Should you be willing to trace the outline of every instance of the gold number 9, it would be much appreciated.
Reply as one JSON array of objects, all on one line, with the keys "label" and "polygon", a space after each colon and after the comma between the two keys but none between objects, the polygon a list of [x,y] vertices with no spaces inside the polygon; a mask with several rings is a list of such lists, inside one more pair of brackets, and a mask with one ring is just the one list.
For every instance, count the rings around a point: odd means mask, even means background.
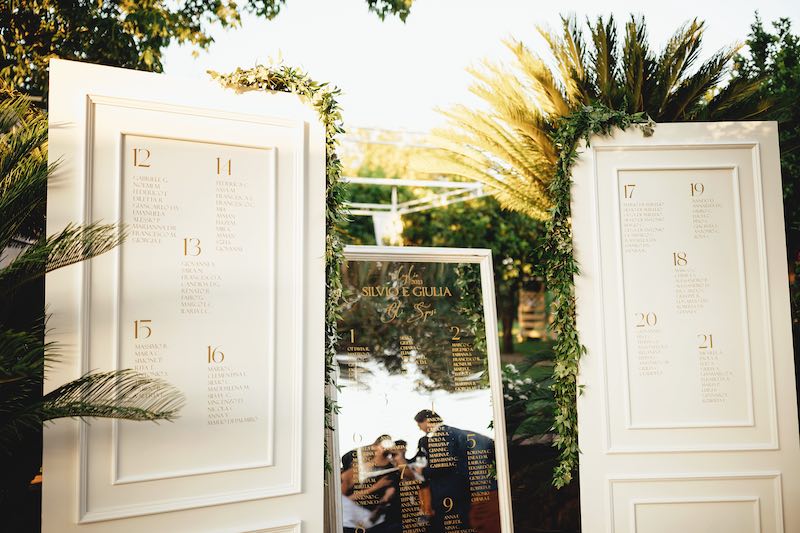
[{"label": "gold number 9", "polygon": [[449,512],[453,509],[454,503],[451,497],[447,497],[443,499],[443,504],[446,509],[446,512]]}]

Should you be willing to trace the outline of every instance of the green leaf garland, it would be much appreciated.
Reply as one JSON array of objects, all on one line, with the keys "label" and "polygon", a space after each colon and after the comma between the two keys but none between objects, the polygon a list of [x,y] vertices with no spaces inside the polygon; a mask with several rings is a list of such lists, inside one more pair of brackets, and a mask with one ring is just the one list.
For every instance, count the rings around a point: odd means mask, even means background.
[{"label": "green leaf garland", "polygon": [[574,278],[580,271],[574,257],[571,224],[571,169],[579,154],[578,149],[581,139],[589,146],[591,135],[609,135],[614,128],[626,129],[632,125],[637,125],[646,136],[652,134],[654,124],[645,113],[629,114],[623,111],[616,111],[597,103],[590,106],[585,106],[560,119],[553,137],[558,156],[555,175],[549,187],[550,196],[553,203],[547,223],[544,247],[544,274],[547,288],[554,294],[552,331],[555,335],[554,353],[555,361],[553,390],[555,398],[554,429],[556,436],[554,445],[559,449],[559,462],[554,471],[553,483],[558,489],[569,484],[577,467],[579,454],[577,410],[576,401],[578,392],[577,377],[580,357],[587,351],[580,341],[576,325]]},{"label": "green leaf garland", "polygon": [[[338,136],[344,132],[340,108],[337,99],[341,92],[338,88],[314,81],[304,71],[283,65],[270,66],[259,66],[246,70],[240,68],[229,74],[221,74],[211,71],[210,75],[224,86],[240,91],[249,90],[278,91],[295,94],[315,108],[325,129],[326,143],[326,254],[325,357],[325,377],[326,391],[334,386],[336,348],[338,341],[337,323],[340,317],[339,312],[342,293],[341,267],[343,260],[343,247],[338,230],[346,218],[344,204],[346,191],[341,177],[342,165],[337,153]],[[326,394],[324,409],[326,431],[333,431],[332,415],[339,411],[336,402]],[[325,440],[325,471],[327,476],[333,471]]]}]

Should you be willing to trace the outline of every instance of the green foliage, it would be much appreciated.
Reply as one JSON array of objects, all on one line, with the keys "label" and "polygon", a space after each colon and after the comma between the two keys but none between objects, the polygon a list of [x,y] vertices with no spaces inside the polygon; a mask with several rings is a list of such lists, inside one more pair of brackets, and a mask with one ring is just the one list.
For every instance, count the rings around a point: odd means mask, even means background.
[{"label": "green foliage", "polygon": [[[244,12],[271,19],[278,15],[287,0],[245,0],[238,3],[233,0],[196,0],[175,2],[164,0],[137,1],[133,0],[100,1],[94,0],[76,0],[68,2],[52,0],[0,0],[0,76],[20,90],[37,96],[47,94],[47,62],[52,57],[158,72],[162,72],[162,52],[172,42],[190,44],[205,50],[214,42],[207,30],[210,23],[217,23],[225,27],[238,27]],[[367,0],[368,9],[383,19],[388,15],[397,15],[403,22],[409,14],[412,0]]]},{"label": "green foliage", "polygon": [[181,394],[163,381],[129,370],[87,374],[42,396],[43,375],[48,364],[58,360],[57,347],[44,342],[44,325],[34,326],[28,329],[16,329],[8,325],[15,312],[14,295],[20,288],[52,271],[99,255],[117,246],[124,236],[116,225],[93,224],[84,226],[70,225],[55,235],[45,235],[43,227],[47,180],[53,168],[48,168],[46,147],[47,121],[45,115],[19,96],[4,94],[0,104],[0,257],[5,265],[0,270],[0,458],[5,466],[32,435],[38,438],[43,422],[62,417],[109,417],[133,420],[169,420],[176,417],[183,401]]},{"label": "green foliage", "polygon": [[503,210],[495,198],[484,197],[404,216],[404,242],[408,245],[477,248],[492,248],[498,289],[505,293],[532,277],[537,257],[536,244],[542,232],[543,224],[517,212]]},{"label": "green foliage", "polygon": [[487,355],[483,362],[483,371],[480,383],[484,388],[490,388],[489,376],[486,324],[483,303],[483,290],[478,289],[483,287],[480,265],[475,263],[457,264],[455,286],[460,294],[458,307],[459,315],[467,321],[468,326],[466,330],[472,338],[472,344],[476,353]]},{"label": "green foliage", "polygon": [[[358,345],[367,345],[374,361],[391,375],[405,374],[408,355],[404,356],[397,339],[405,335],[413,339],[415,357],[424,358],[425,363],[417,370],[415,387],[418,392],[427,393],[437,390],[456,392],[459,385],[453,375],[452,362],[443,349],[451,343],[454,332],[451,328],[457,326],[462,341],[472,343],[477,354],[486,351],[486,342],[479,265],[445,263],[384,261],[380,262],[348,261],[342,270],[345,290],[342,307],[346,312],[339,324],[339,331],[358,330]],[[449,287],[453,296],[437,297],[434,305],[430,296],[414,295],[390,295],[384,298],[364,297],[361,287],[400,283],[398,277],[412,269],[424,287]],[[369,372],[358,359],[339,358],[341,385],[346,386],[368,387],[369,380],[353,381],[358,372]],[[433,304],[435,313],[423,320],[409,320],[422,309],[427,309]],[[390,305],[397,305],[397,318],[390,320],[383,319]],[[345,354],[350,340],[346,334],[339,347],[338,354]],[[488,381],[488,373],[482,377]]]},{"label": "green foliage", "polygon": [[[0,449],[9,456],[13,454],[19,443],[28,434],[37,432],[44,422],[58,418],[79,417],[99,417],[143,421],[170,420],[176,417],[183,403],[182,395],[165,382],[125,368],[125,370],[88,373],[77,379],[67,383],[33,402],[17,394],[4,401],[1,411],[13,411],[12,416],[6,417],[0,429]],[[19,359],[9,375],[0,383],[13,390],[22,391],[29,385],[31,370],[41,374],[41,362],[48,354],[47,348],[40,350],[41,342],[30,344],[37,337],[29,336],[22,352],[23,356],[29,356],[29,360]],[[20,337],[25,334],[4,329],[0,334],[0,346],[9,348],[8,337]],[[38,390],[30,389],[30,394],[39,394]]]},{"label": "green foliage", "polygon": [[531,437],[547,434],[552,429],[555,406],[552,387],[553,383],[553,368],[549,365],[533,365],[522,374],[514,364],[508,364],[503,367],[502,376],[504,392],[504,403],[507,438],[509,443]]},{"label": "green foliage", "polygon": [[[427,149],[421,146],[427,141],[424,137],[410,139],[400,133],[386,130],[356,129],[348,132],[348,139],[354,142],[344,144],[341,154],[346,176],[381,178],[428,179],[427,175],[415,173],[410,164],[411,160]],[[376,245],[375,230],[372,216],[351,216],[340,229],[346,244],[363,245]],[[375,185],[351,184],[349,188],[349,200],[354,203],[372,203],[390,205],[392,196],[392,187]],[[399,203],[419,198],[431,191],[423,188],[397,187],[397,199]]]},{"label": "green foliage", "polygon": [[[338,229],[346,220],[344,205],[346,190],[341,179],[342,165],[337,153],[338,137],[344,132],[340,108],[336,99],[340,94],[340,90],[327,84],[314,81],[303,71],[282,65],[274,67],[259,66],[248,70],[239,69],[225,76],[211,71],[210,75],[224,86],[238,91],[253,90],[288,92],[296,95],[315,108],[325,129],[326,138],[326,273],[325,340],[325,377],[326,391],[335,386],[336,355],[339,338],[336,325],[341,317],[340,309],[343,293],[341,270],[343,259],[343,248],[341,236]],[[326,392],[325,407],[325,425],[327,431],[333,431],[332,414],[338,412],[338,405]],[[326,440],[325,445],[325,470],[328,475],[332,472]]]},{"label": "green foliage", "polygon": [[656,121],[672,121],[750,119],[761,117],[771,107],[771,101],[756,94],[761,80],[757,77],[733,79],[725,85],[737,47],[720,50],[703,63],[698,63],[704,27],[703,23],[694,20],[679,28],[659,53],[650,48],[644,19],[631,17],[620,32],[613,17],[587,22],[588,38],[574,18],[564,18],[561,33],[540,32],[549,45],[551,57],[542,59],[520,41],[510,40],[506,43],[515,58],[514,67],[485,62],[483,68],[470,71],[477,80],[471,90],[487,104],[487,109],[471,109],[461,106],[445,112],[451,128],[438,131],[437,136],[441,151],[425,163],[432,173],[457,175],[485,183],[504,206],[541,220],[547,220],[554,202],[548,188],[556,170],[559,154],[552,141],[559,119],[588,105],[598,104],[629,113],[645,112]]},{"label": "green foliage", "polygon": [[749,54],[737,57],[737,76],[746,80],[765,79],[758,93],[761,98],[777,100],[778,104],[766,118],[779,121],[781,157],[781,166],[783,182],[784,212],[789,266],[793,273],[790,284],[792,300],[793,321],[796,331],[800,326],[800,108],[797,104],[800,99],[800,37],[792,32],[791,21],[787,18],[782,18],[772,23],[772,32],[768,31],[757,14],[746,43]]},{"label": "green foliage", "polygon": [[381,20],[384,20],[387,15],[397,15],[404,23],[410,13],[410,9],[414,0],[367,0],[369,10],[377,14]]},{"label": "green foliage", "polygon": [[490,248],[492,253],[498,315],[503,329],[502,352],[507,353],[513,351],[513,336],[511,330],[516,317],[519,289],[532,280],[535,267],[538,261],[537,245],[543,233],[543,223],[518,212],[503,210],[497,200],[491,197],[482,198],[404,216],[403,240],[407,245],[477,248]]},{"label": "green foliage", "polygon": [[733,120],[762,118],[773,109],[773,98],[758,92],[765,73],[757,72],[728,79],[738,47],[723,48],[704,62],[699,62],[704,25],[695,19],[678,29],[659,53],[649,46],[645,19],[632,17],[620,30],[613,17],[601,18],[586,23],[586,34],[575,18],[564,18],[560,33],[539,30],[549,45],[550,58],[539,57],[517,39],[506,42],[515,59],[514,67],[484,62],[483,68],[471,71],[476,80],[471,90],[485,102],[486,110],[457,107],[444,113],[450,119],[450,128],[436,132],[441,151],[424,163],[432,173],[457,175],[486,184],[504,207],[547,222],[543,266],[547,290],[555,295],[552,331],[556,335],[553,391],[556,407],[553,427],[561,460],[554,474],[554,484],[559,488],[569,483],[578,460],[577,423],[575,403],[578,363],[583,350],[575,327],[573,281],[577,268],[572,252],[570,217],[570,169],[577,155],[577,143],[593,134],[606,134],[614,127],[625,127],[651,117],[656,121]]},{"label": "green foliage", "polygon": [[551,311],[553,317],[552,330],[556,338],[554,346],[555,361],[553,389],[556,407],[553,428],[556,434],[555,445],[559,451],[559,463],[554,472],[554,485],[559,488],[569,484],[578,463],[579,454],[576,397],[578,393],[577,378],[580,358],[585,352],[585,347],[580,342],[576,324],[576,314],[573,278],[579,271],[573,252],[570,197],[571,185],[571,169],[578,156],[578,145],[581,140],[588,144],[592,135],[609,135],[614,128],[625,129],[636,123],[648,136],[652,131],[653,124],[644,113],[630,114],[624,111],[616,111],[599,104],[584,107],[559,120],[553,139],[553,144],[559,155],[549,190],[553,203],[549,219],[546,223],[546,235],[544,245],[544,274],[547,288],[555,295]]}]

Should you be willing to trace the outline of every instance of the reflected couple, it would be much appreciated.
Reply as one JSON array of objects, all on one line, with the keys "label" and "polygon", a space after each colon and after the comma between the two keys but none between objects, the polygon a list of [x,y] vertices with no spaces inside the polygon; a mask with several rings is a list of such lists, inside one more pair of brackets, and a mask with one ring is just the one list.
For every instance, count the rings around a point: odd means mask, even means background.
[{"label": "reflected couple", "polygon": [[446,425],[437,413],[427,409],[418,412],[413,419],[424,435],[419,439],[416,454],[408,459],[405,440],[392,440],[390,435],[381,435],[370,445],[352,450],[342,457],[341,481],[344,533],[432,533],[449,532],[500,533],[500,524],[493,439],[482,434]]}]

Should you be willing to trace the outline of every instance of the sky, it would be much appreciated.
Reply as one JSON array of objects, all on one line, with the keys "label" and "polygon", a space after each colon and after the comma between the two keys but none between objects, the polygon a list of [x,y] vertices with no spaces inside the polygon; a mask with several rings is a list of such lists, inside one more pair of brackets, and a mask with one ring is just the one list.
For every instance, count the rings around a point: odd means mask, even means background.
[{"label": "sky", "polygon": [[203,77],[208,69],[225,72],[282,59],[285,64],[304,68],[313,79],[332,83],[344,91],[340,99],[346,128],[366,127],[425,132],[444,121],[436,111],[458,104],[476,105],[477,99],[467,90],[472,80],[465,68],[479,65],[483,59],[510,61],[510,54],[501,42],[509,36],[520,40],[535,51],[546,54],[545,44],[536,31],[537,26],[559,28],[561,14],[576,14],[581,20],[611,13],[623,21],[632,13],[644,15],[649,27],[650,40],[659,50],[678,26],[695,17],[705,21],[704,56],[745,39],[757,8],[764,22],[787,16],[793,22],[795,33],[800,33],[800,2],[779,0],[746,3],[715,0],[698,1],[676,0],[654,2],[605,0],[601,11],[597,1],[493,0],[415,0],[405,25],[394,16],[382,21],[367,10],[366,0],[289,0],[273,22],[247,15],[239,29],[210,28],[215,42],[195,59],[189,46],[170,45],[164,56],[165,73],[193,78]]}]

